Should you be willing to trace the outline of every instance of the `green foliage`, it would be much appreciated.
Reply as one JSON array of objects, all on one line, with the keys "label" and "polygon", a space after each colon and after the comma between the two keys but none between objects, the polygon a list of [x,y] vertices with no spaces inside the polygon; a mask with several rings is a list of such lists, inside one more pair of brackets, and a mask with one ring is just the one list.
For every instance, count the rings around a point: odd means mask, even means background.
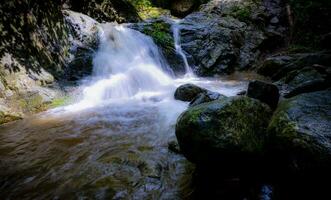
[{"label": "green foliage", "polygon": [[154,6],[151,0],[129,0],[130,3],[137,9],[139,16],[143,19],[156,18],[162,16],[160,15],[165,15],[169,14],[169,12],[161,8]]},{"label": "green foliage", "polygon": [[231,16],[232,16],[243,22],[248,23],[250,22],[251,15],[252,9],[250,6],[242,6],[236,5],[238,6],[234,6],[231,11]]}]

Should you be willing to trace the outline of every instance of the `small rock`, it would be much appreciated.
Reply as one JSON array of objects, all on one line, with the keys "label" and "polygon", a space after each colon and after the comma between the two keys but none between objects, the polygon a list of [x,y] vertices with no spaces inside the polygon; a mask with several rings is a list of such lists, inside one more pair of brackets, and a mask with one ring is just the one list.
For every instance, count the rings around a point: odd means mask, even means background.
[{"label": "small rock", "polygon": [[278,17],[273,17],[270,21],[271,24],[278,24],[279,22],[279,21]]},{"label": "small rock", "polygon": [[168,149],[173,152],[179,154],[180,153],[180,149],[179,145],[177,141],[170,141],[168,144]]},{"label": "small rock", "polygon": [[246,95],[247,91],[245,90],[241,91],[237,93],[238,96],[242,96]]},{"label": "small rock", "polygon": [[250,82],[248,87],[247,96],[253,98],[257,99],[264,103],[268,104],[271,107],[269,108],[275,109],[277,106],[279,99],[279,91],[277,87],[273,84],[260,81],[253,81],[251,82]]},{"label": "small rock", "polygon": [[195,98],[196,98],[198,94],[202,93],[206,93],[207,91],[207,90],[193,84],[186,84],[182,85],[176,89],[174,96],[176,100],[186,101],[190,102],[191,101]]}]

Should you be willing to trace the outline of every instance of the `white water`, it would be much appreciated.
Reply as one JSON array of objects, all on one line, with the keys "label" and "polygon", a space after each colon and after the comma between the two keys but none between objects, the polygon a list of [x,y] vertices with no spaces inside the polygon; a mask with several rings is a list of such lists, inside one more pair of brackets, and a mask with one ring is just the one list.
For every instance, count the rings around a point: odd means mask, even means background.
[{"label": "white water", "polygon": [[174,41],[175,51],[176,49],[177,54],[181,56],[184,63],[186,73],[186,77],[194,77],[194,74],[191,67],[189,65],[187,58],[182,49],[181,45],[180,28],[179,21],[173,21],[175,22],[172,26]]},{"label": "white water", "polygon": [[129,112],[137,107],[148,107],[145,109],[157,109],[157,112],[163,116],[166,126],[171,126],[176,120],[179,114],[187,108],[187,103],[174,100],[173,96],[176,88],[182,84],[189,83],[193,83],[217,92],[230,96],[234,95],[245,86],[238,82],[233,83],[212,79],[202,79],[194,76],[185,56],[181,49],[180,44],[179,30],[177,25],[174,27],[175,45],[178,52],[182,54],[185,65],[188,74],[182,78],[175,78],[164,57],[159,52],[157,47],[151,38],[139,32],[120,25],[107,23],[100,26],[100,46],[93,59],[93,74],[89,79],[85,80],[83,85],[80,100],[74,104],[61,109],[66,111],[75,112],[90,108],[96,111],[96,107],[110,106],[122,107]]}]

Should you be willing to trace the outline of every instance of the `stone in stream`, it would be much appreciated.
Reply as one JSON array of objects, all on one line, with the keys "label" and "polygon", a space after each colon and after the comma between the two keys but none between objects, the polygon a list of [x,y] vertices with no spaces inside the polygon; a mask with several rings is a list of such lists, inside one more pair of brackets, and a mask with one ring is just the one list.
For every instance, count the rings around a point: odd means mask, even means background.
[{"label": "stone in stream", "polygon": [[208,92],[198,94],[190,103],[189,105],[190,107],[198,105],[204,103],[216,100],[222,98],[226,98],[226,96],[220,94],[215,92],[207,91]]},{"label": "stone in stream", "polygon": [[192,107],[187,110],[178,118],[176,126],[176,135],[182,152],[187,159],[195,163],[199,166],[215,166],[219,164],[223,167],[234,170],[238,169],[243,170],[247,170],[253,165],[258,165],[264,153],[265,131],[268,125],[272,113],[269,107],[254,99],[243,96],[224,98]]},{"label": "stone in stream", "polygon": [[247,96],[253,98],[257,99],[264,103],[268,104],[272,109],[276,109],[278,103],[279,97],[279,91],[276,85],[269,83],[264,82],[255,80],[250,82],[248,87]]},{"label": "stone in stream", "polygon": [[201,93],[206,93],[208,90],[205,89],[200,87],[193,84],[186,84],[179,86],[176,90],[174,96],[176,100],[186,101],[190,102],[191,101],[195,98]]},{"label": "stone in stream", "polygon": [[273,155],[273,163],[276,165],[275,170],[280,169],[285,167],[289,172],[292,172],[304,177],[311,175],[314,177],[330,176],[331,158],[331,89],[322,91],[303,94],[294,97],[283,101],[280,103],[272,118],[271,122],[268,128],[268,146],[269,150]]}]

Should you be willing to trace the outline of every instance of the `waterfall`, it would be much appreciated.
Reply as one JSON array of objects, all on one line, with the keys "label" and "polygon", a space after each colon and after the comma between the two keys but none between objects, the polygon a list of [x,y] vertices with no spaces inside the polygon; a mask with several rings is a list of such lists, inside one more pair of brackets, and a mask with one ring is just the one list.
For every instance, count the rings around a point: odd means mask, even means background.
[{"label": "waterfall", "polygon": [[175,22],[172,26],[174,40],[174,44],[175,48],[177,54],[181,56],[184,63],[186,75],[188,77],[194,77],[194,74],[190,66],[189,66],[187,58],[183,51],[181,46],[180,29],[179,21],[173,21]]},{"label": "waterfall", "polygon": [[94,57],[93,62],[93,71],[91,80],[89,80],[87,86],[84,87],[82,100],[76,106],[83,108],[93,106],[109,100],[126,100],[136,98],[145,98],[149,96],[153,96],[159,94],[162,88],[174,87],[173,84],[172,72],[159,52],[157,47],[151,38],[139,32],[116,24],[109,23],[102,24],[99,32],[100,42],[99,48]]}]

